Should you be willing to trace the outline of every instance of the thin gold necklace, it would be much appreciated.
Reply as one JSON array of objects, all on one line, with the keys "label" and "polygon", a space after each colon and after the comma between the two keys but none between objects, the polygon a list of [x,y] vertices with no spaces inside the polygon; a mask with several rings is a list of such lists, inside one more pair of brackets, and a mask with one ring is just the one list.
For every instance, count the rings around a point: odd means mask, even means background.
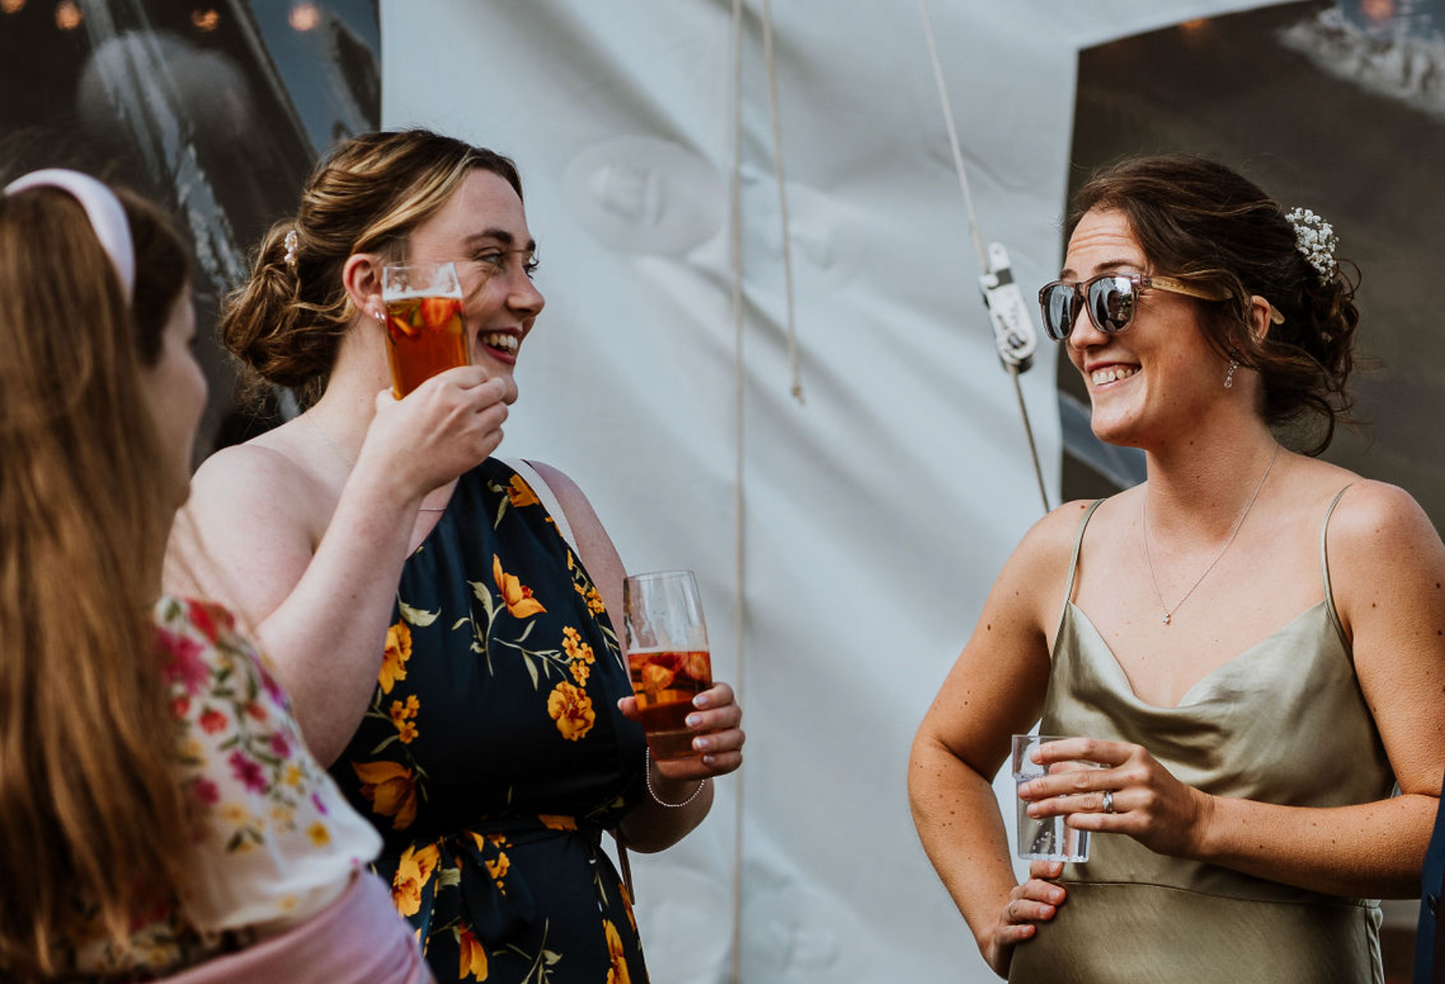
[{"label": "thin gold necklace", "polygon": [[1142,526],[1144,549],[1146,556],[1146,562],[1163,617],[1162,621],[1166,625],[1171,624],[1172,614],[1177,611],[1219,562],[1232,544],[1256,500],[1279,454],[1280,446],[1277,441],[1271,458],[1242,513],[1236,523],[1228,539],[1214,559],[1177,602],[1172,606],[1167,606],[1164,601],[1155,574],[1149,549],[1147,522],[1147,488],[1144,493]]},{"label": "thin gold necklace", "polygon": [[[342,453],[328,437],[314,417],[309,414],[304,414],[305,418],[329,452],[347,467],[348,471],[354,469],[356,462]],[[421,511],[434,512],[444,512],[447,506],[434,507],[422,505],[417,508]]]}]

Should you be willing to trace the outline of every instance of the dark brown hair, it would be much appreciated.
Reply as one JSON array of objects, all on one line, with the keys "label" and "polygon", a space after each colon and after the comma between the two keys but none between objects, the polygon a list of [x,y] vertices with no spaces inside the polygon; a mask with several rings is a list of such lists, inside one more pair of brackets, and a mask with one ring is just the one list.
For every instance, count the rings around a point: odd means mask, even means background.
[{"label": "dark brown hair", "polygon": [[[1315,456],[1329,445],[1338,422],[1351,422],[1347,380],[1353,364],[1352,344],[1360,313],[1353,302],[1357,285],[1340,269],[1324,277],[1296,246],[1296,231],[1280,204],[1247,179],[1221,164],[1192,155],[1127,158],[1098,172],[1076,193],[1067,225],[1069,234],[1088,211],[1117,210],[1125,215],[1154,272],[1178,277],[1225,299],[1199,302],[1203,325],[1212,345],[1222,354],[1261,374],[1263,417],[1273,427],[1303,423],[1313,416],[1319,425],[1317,439],[1301,450]],[[1250,299],[1255,294],[1267,300],[1285,317],[1282,324],[1272,324],[1263,339],[1254,333]]]},{"label": "dark brown hair", "polygon": [[176,776],[176,740],[151,613],[159,583],[160,562],[174,505],[155,491],[162,458],[151,409],[144,399],[141,369],[156,363],[170,312],[188,280],[188,252],[157,209],[122,193],[136,253],[134,304],[128,309],[114,270],[79,203],[62,190],[42,187],[0,196],[0,424],[0,835],[0,881],[9,901],[0,907],[0,978],[15,982],[52,978],[65,943],[79,930],[83,904],[121,946],[129,941],[131,914],[181,883],[192,831]]},{"label": "dark brown hair", "polygon": [[[341,278],[348,257],[368,251],[393,259],[404,258],[410,232],[441,208],[472,169],[486,169],[505,179],[522,196],[520,177],[512,160],[495,153],[421,128],[366,133],[343,140],[319,163],[305,185],[297,215],[273,224],[256,252],[249,281],[229,297],[218,330],[227,349],[266,382],[297,390],[304,406],[314,401],[325,388],[340,342],[356,314]],[[287,262],[287,234],[295,232],[293,262]]]}]

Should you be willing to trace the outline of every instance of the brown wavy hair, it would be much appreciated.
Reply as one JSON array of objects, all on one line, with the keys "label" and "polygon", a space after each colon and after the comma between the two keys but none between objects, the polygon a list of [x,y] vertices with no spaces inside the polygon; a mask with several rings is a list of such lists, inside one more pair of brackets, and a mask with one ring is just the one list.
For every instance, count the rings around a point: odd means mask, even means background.
[{"label": "brown wavy hair", "polygon": [[151,609],[158,593],[161,558],[174,504],[155,494],[162,457],[139,371],[159,358],[164,324],[188,280],[188,252],[157,210],[134,196],[122,194],[138,258],[133,306],[127,309],[117,278],[80,205],[62,190],[39,188],[0,197],[0,494],[0,880],[8,899],[0,908],[0,979],[26,981],[52,976],[65,943],[94,917],[121,946],[129,939],[131,913],[180,882],[191,827],[175,777],[176,735],[168,710]]},{"label": "brown wavy hair", "polygon": [[[1069,235],[1089,210],[1122,211],[1155,272],[1177,277],[1225,298],[1219,301],[1198,300],[1207,337],[1220,354],[1258,372],[1262,382],[1262,416],[1273,427],[1292,425],[1304,434],[1304,454],[1319,455],[1330,445],[1338,422],[1352,423],[1348,378],[1354,364],[1353,341],[1360,314],[1354,302],[1359,269],[1352,278],[1341,268],[1325,279],[1296,247],[1296,231],[1280,204],[1247,179],[1222,164],[1188,154],[1127,158],[1096,173],[1075,195],[1066,228]],[[1285,318],[1260,338],[1254,333],[1250,299],[1255,294],[1268,300]]]},{"label": "brown wavy hair", "polygon": [[[480,168],[500,175],[522,196],[521,180],[513,162],[495,152],[420,128],[362,133],[338,143],[313,171],[304,188],[297,214],[274,223],[253,256],[250,279],[228,297],[218,330],[227,349],[264,382],[295,390],[303,405],[309,405],[324,391],[340,342],[357,314],[341,279],[347,258],[358,253],[377,253],[392,261],[405,258],[410,232],[440,209],[472,169]],[[287,263],[287,236],[296,233],[293,261]]]}]

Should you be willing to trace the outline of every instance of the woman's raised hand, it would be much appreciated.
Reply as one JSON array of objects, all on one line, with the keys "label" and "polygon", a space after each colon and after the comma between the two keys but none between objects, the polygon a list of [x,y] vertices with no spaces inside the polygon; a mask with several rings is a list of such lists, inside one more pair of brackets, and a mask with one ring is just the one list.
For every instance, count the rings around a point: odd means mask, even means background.
[{"label": "woman's raised hand", "polygon": [[[740,767],[745,736],[740,726],[743,713],[729,684],[719,682],[698,694],[693,699],[694,710],[685,718],[687,727],[694,733],[693,748],[702,754],[690,758],[653,761],[658,773],[669,780],[702,779],[729,773]],[[618,705],[624,716],[637,721],[641,720],[635,697],[626,697],[619,700]]]},{"label": "woman's raised hand", "polygon": [[1053,919],[1059,905],[1065,901],[1066,889],[1053,881],[1062,875],[1063,862],[1035,860],[1030,863],[1030,879],[1011,890],[1008,902],[1000,912],[991,943],[986,950],[986,959],[992,969],[1001,976],[1006,976],[1014,946],[1032,938],[1037,931],[1036,924]]},{"label": "woman's raised hand", "polygon": [[376,464],[405,494],[422,495],[448,482],[485,460],[501,443],[509,405],[517,398],[516,384],[509,376],[489,377],[481,367],[468,366],[449,369],[433,377],[398,402],[388,388],[377,395],[375,416],[370,424],[357,464]]},{"label": "woman's raised hand", "polygon": [[1029,802],[1028,813],[1033,818],[1065,815],[1069,826],[1085,831],[1127,834],[1154,852],[1175,857],[1199,857],[1215,802],[1211,796],[1178,780],[1141,745],[1087,738],[1070,738],[1039,745],[1038,754],[1042,765],[1071,760],[1092,761],[1104,767],[1097,769],[1076,769],[1040,776],[1018,787],[1018,797]]}]

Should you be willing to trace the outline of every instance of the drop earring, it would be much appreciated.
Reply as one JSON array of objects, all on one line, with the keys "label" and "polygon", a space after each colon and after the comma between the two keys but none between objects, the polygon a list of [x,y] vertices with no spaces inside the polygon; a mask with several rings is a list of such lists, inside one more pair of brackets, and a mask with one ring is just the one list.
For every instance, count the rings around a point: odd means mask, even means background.
[{"label": "drop earring", "polygon": [[1235,358],[1231,357],[1223,385],[1225,389],[1230,389],[1233,385],[1233,379],[1235,372],[1239,365],[1238,361]]}]

